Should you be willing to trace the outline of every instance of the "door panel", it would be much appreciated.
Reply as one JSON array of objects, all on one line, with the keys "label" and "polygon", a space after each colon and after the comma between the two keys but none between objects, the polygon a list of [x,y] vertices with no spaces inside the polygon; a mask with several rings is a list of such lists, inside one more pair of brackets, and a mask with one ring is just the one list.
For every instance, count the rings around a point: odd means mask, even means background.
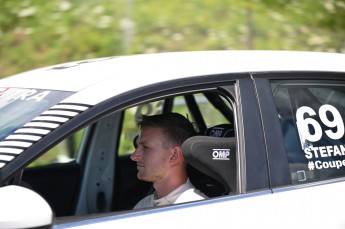
[{"label": "door panel", "polygon": [[52,208],[56,216],[65,216],[70,215],[73,213],[79,188],[80,180],[80,166],[75,162],[71,162],[69,163],[53,164],[45,166],[30,168],[25,169],[23,175],[22,180],[24,185],[26,185],[38,193],[44,198],[45,198]]}]

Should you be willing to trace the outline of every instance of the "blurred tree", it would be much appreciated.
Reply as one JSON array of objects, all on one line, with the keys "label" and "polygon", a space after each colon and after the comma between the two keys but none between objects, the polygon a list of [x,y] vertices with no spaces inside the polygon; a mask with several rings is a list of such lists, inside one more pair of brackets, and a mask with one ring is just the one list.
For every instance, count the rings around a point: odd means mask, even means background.
[{"label": "blurred tree", "polygon": [[137,53],[146,53],[170,51],[224,49],[262,49],[305,50],[339,52],[345,52],[345,18],[343,17],[345,9],[345,0],[304,1],[290,0],[248,0],[244,1],[230,0],[176,0],[172,1],[150,0],[49,0],[1,0],[0,11],[0,77],[35,68],[58,63],[89,58]]},{"label": "blurred tree", "polygon": [[298,37],[300,41],[299,44],[300,47],[306,47],[310,50],[320,51],[341,52],[345,53],[345,17],[344,19],[345,11],[345,0],[335,0],[313,1],[281,0],[261,0],[266,7],[270,7],[274,10],[279,10],[289,17],[293,19],[297,26],[293,29],[300,35]]}]

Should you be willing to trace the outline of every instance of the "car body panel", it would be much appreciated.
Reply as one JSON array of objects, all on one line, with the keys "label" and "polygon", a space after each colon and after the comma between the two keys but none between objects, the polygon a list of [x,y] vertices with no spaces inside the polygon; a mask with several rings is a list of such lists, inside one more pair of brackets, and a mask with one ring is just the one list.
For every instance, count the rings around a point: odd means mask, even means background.
[{"label": "car body panel", "polygon": [[[57,225],[54,228],[58,229],[63,228],[113,228],[124,227],[128,228],[141,227],[157,228],[163,225],[165,228],[188,227],[195,227],[195,225],[202,225],[206,228],[221,227],[242,228],[290,228],[294,227],[305,228],[342,228],[345,224],[345,219],[341,216],[342,208],[342,204],[345,200],[345,196],[332,195],[332,190],[345,191],[345,182],[310,187],[285,189],[272,194],[265,192],[244,195],[240,197],[231,197],[168,207],[169,208],[138,211],[123,215],[116,215],[107,217]],[[316,216],[314,212],[320,212],[320,216]]]},{"label": "car body panel", "polygon": [[[100,87],[94,84],[99,83],[103,86],[107,86],[103,93],[109,90],[113,91],[113,96],[143,86],[164,81],[173,80],[202,75],[212,75],[228,73],[259,72],[282,71],[345,71],[344,62],[345,58],[342,54],[298,52],[293,51],[196,51],[194,52],[187,52],[167,53],[126,56],[105,58],[74,62],[44,68],[23,73],[1,80],[0,87],[14,87],[56,90],[79,91],[89,86],[89,92],[97,94]],[[67,86],[65,82],[70,82]],[[329,64],[325,65],[326,60]],[[121,84],[117,83],[121,80]]]}]

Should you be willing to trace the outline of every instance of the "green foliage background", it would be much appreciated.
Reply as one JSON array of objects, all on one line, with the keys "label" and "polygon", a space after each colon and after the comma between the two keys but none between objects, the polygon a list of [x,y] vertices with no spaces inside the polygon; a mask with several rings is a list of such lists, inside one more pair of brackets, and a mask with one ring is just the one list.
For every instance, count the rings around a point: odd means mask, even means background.
[{"label": "green foliage background", "polygon": [[246,1],[230,0],[174,0],[168,1],[156,0],[12,0],[1,0],[0,9],[0,78],[23,71],[53,64],[89,58],[140,53],[147,53],[173,51],[227,49],[255,49],[306,50],[332,52],[345,52],[345,0],[306,0],[302,1],[294,0],[250,0]]}]

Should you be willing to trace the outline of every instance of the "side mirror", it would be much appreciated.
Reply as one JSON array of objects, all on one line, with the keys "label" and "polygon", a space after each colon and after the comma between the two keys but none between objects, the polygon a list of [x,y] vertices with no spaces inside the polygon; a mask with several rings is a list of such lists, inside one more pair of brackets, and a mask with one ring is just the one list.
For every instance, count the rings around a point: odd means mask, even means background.
[{"label": "side mirror", "polygon": [[0,187],[0,229],[21,228],[51,228],[53,223],[53,212],[51,208],[47,202],[39,195],[33,191],[29,189],[20,186],[10,185],[11,186]]}]

